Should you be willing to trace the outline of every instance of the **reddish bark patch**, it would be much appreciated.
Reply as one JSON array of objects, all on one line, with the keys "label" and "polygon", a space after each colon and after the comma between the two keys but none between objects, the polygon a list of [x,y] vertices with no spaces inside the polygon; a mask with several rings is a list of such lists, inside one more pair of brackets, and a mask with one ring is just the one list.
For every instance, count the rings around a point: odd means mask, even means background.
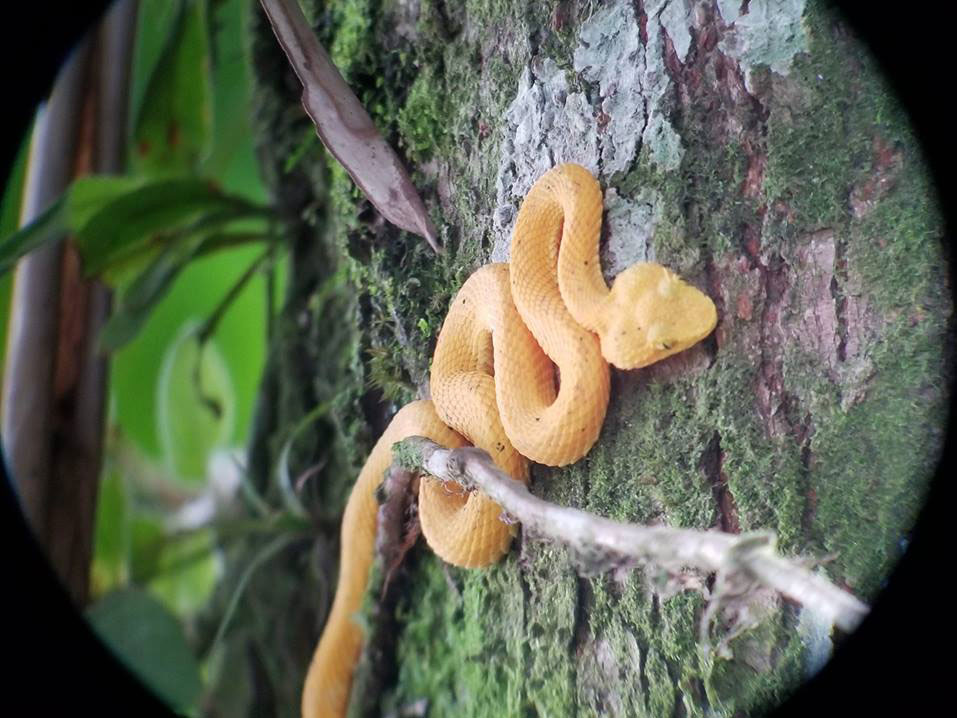
[{"label": "reddish bark patch", "polygon": [[647,46],[648,42],[647,23],[647,15],[642,5],[638,4],[636,11],[636,15],[639,27],[639,35],[642,46]]},{"label": "reddish bark patch", "polygon": [[903,164],[902,153],[878,135],[872,140],[872,162],[871,171],[867,179],[856,185],[852,190],[849,196],[849,204],[854,217],[859,219],[870,213],[878,203],[895,185]]},{"label": "reddish bark patch", "polygon": [[720,442],[720,435],[716,431],[702,456],[701,464],[706,477],[712,487],[712,492],[716,503],[718,528],[722,531],[728,533],[740,533],[740,526],[736,503],[728,485],[727,477],[723,469],[723,461],[724,455]]},{"label": "reddish bark patch", "polygon": [[750,141],[744,142],[744,148],[748,158],[748,166],[744,180],[741,188],[741,194],[745,197],[755,199],[761,197],[762,191],[764,174],[767,160],[767,156],[765,152],[755,149]]},{"label": "reddish bark patch", "polygon": [[792,207],[783,200],[778,200],[773,203],[772,208],[775,214],[776,215],[784,220],[789,224],[793,223],[796,219],[796,215]]},{"label": "reddish bark patch", "polygon": [[783,307],[787,301],[787,292],[790,282],[788,265],[779,254],[770,256],[766,264],[758,263],[764,295],[764,303],[760,321],[760,342],[761,360],[755,386],[756,406],[770,436],[779,436],[789,433],[785,415],[780,410],[785,400],[785,390],[781,354],[783,343],[787,340],[782,323]]},{"label": "reddish bark patch", "polygon": [[569,21],[570,17],[569,8],[567,2],[560,2],[555,7],[551,15],[550,24],[552,30],[558,32],[565,28]]},{"label": "reddish bark patch", "polygon": [[597,128],[599,133],[604,133],[607,125],[610,120],[610,116],[603,111],[600,110],[597,115],[596,119],[597,123]]},{"label": "reddish bark patch", "polygon": [[719,33],[716,27],[713,25],[708,24],[701,28],[698,38],[698,47],[705,52],[710,52],[717,45],[719,38]]},{"label": "reddish bark patch", "polygon": [[760,254],[761,246],[760,227],[752,223],[747,223],[743,229],[743,245],[748,257],[755,266],[760,262]]},{"label": "reddish bark patch", "polygon": [[747,321],[752,318],[753,307],[749,294],[743,292],[738,295],[736,304],[737,308],[737,314],[738,318]]},{"label": "reddish bark patch", "polygon": [[837,366],[840,361],[841,332],[834,286],[837,244],[834,232],[830,230],[823,230],[809,236],[806,243],[796,251],[796,265],[793,303],[798,312],[793,326],[788,328],[788,332],[806,351],[824,361],[833,378],[837,378]]},{"label": "reddish bark patch", "polygon": [[677,55],[673,42],[666,32],[661,33],[663,41],[663,58],[666,69],[671,78],[677,82],[682,81],[693,89],[700,83],[700,71],[695,72],[683,73],[683,67]]}]

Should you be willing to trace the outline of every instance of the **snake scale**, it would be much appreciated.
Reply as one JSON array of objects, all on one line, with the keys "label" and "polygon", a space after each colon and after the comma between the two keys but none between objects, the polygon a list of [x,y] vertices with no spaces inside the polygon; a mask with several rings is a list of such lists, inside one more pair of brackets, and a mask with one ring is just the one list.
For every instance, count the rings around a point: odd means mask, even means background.
[{"label": "snake scale", "polygon": [[[587,169],[570,163],[549,169],[533,186],[522,203],[514,230],[509,263],[486,264],[471,275],[454,298],[436,343],[430,379],[432,401],[415,401],[401,408],[376,444],[353,487],[343,516],[339,578],[333,606],[306,677],[302,701],[303,718],[339,718],[345,715],[354,668],[361,648],[362,631],[351,616],[359,609],[373,558],[377,507],[375,491],[392,461],[391,445],[407,436],[422,435],[450,448],[472,444],[487,451],[501,470],[527,483],[530,461],[559,467],[583,458],[599,436],[610,394],[610,363],[623,370],[646,366],[687,348],[706,337],[717,324],[716,308],[710,298],[661,265],[639,262],[620,273],[609,290],[603,278],[598,254],[603,199],[599,184]],[[482,493],[450,491],[434,479],[422,478],[418,498],[421,529],[431,549],[445,561],[461,567],[484,567],[497,561],[508,549],[513,529],[500,520],[502,509]]]}]

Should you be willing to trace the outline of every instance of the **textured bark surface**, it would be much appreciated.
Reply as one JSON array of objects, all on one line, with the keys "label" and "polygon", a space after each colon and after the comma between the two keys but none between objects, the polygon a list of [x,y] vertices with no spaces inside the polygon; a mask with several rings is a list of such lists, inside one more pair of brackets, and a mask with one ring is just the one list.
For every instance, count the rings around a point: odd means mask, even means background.
[{"label": "textured bark surface", "polygon": [[[303,6],[327,49],[380,128],[408,163],[447,249],[437,258],[422,240],[386,225],[323,151],[299,103],[299,88],[261,16],[250,27],[257,84],[256,120],[266,178],[283,213],[294,255],[290,288],[271,352],[251,453],[253,478],[268,495],[281,448],[302,416],[322,404],[315,430],[297,439],[289,456],[293,473],[321,464],[302,496],[316,518],[317,537],[289,552],[290,583],[250,586],[250,604],[283,647],[257,643],[250,662],[259,672],[285,670],[284,690],[263,698],[277,715],[296,715],[299,686],[334,587],[338,516],[364,455],[396,407],[425,391],[432,346],[452,294],[477,265],[507,258],[509,232],[523,193],[546,167],[576,160],[596,173],[607,195],[603,259],[609,275],[642,258],[664,263],[712,295],[720,318],[714,337],[683,354],[639,372],[614,372],[611,404],[600,441],[585,460],[565,469],[534,468],[533,489],[538,496],[621,520],[733,531],[773,529],[785,554],[836,555],[821,571],[865,600],[873,600],[903,550],[941,449],[948,386],[943,338],[952,310],[940,243],[943,230],[930,182],[904,114],[850,28],[819,3],[798,0],[593,2],[307,0]],[[519,536],[506,560],[483,572],[448,569],[422,546],[411,554],[395,603],[394,653],[363,664],[364,713],[392,715],[425,707],[432,716],[754,715],[782,700],[829,657],[833,638],[797,606],[768,599],[762,622],[731,642],[732,658],[705,660],[696,649],[699,594],[665,595],[642,573],[577,577],[562,550]]]}]

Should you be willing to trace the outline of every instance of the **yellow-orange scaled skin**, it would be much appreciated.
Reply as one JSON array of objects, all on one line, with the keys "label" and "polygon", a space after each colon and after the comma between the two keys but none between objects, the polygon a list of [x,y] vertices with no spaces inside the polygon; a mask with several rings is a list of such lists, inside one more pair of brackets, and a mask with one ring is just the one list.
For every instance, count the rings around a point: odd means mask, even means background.
[{"label": "yellow-orange scaled skin", "polygon": [[[640,263],[622,271],[609,290],[601,274],[598,251],[603,199],[598,183],[584,167],[562,164],[543,175],[526,196],[516,221],[509,264],[486,264],[468,279],[453,300],[436,345],[430,382],[433,401],[415,401],[399,411],[373,450],[354,487],[343,517],[339,582],[332,610],[306,678],[302,704],[303,718],[341,718],[346,712],[352,676],[363,636],[351,616],[359,609],[373,558],[377,504],[373,495],[392,459],[391,445],[407,436],[422,435],[450,448],[470,443],[487,451],[499,467],[518,480],[528,481],[528,460],[559,467],[584,457],[599,436],[609,397],[609,362],[622,369],[644,367],[699,342],[713,330],[717,317],[713,301],[660,264]],[[419,514],[422,531],[430,547],[446,562],[465,567],[482,567],[496,562],[507,550],[514,530],[501,520],[502,509],[480,492],[465,493],[425,477],[419,484]]]},{"label": "yellow-orange scaled skin", "polygon": [[408,436],[421,435],[448,447],[465,446],[465,441],[438,418],[430,401],[417,401],[404,406],[395,416],[372,450],[352,490],[343,515],[338,585],[332,607],[306,677],[302,699],[303,718],[331,718],[345,715],[354,668],[361,647],[362,631],[351,617],[360,607],[373,557],[376,528],[377,503],[375,492],[392,461],[392,445]]}]

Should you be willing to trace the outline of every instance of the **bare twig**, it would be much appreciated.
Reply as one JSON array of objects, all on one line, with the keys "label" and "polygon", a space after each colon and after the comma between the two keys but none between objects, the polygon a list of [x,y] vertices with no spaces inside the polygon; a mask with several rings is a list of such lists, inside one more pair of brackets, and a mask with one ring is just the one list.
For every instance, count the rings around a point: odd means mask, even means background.
[{"label": "bare twig", "polygon": [[303,85],[302,103],[325,147],[348,172],[356,184],[384,217],[396,226],[424,237],[436,252],[440,252],[436,231],[414,186],[395,152],[379,133],[368,114],[316,38],[296,0],[260,0],[276,36],[290,63]]},{"label": "bare twig", "polygon": [[[824,618],[844,631],[852,631],[869,611],[868,606],[795,560],[777,555],[775,536],[771,531],[737,534],[666,527],[652,527],[613,521],[576,509],[557,506],[533,496],[525,485],[497,469],[486,452],[472,447],[449,450],[421,437],[412,437],[395,445],[394,454],[398,463],[405,468],[425,472],[441,480],[455,482],[468,489],[480,489],[502,506],[504,511],[522,523],[525,531],[562,543],[591,571],[641,563],[656,565],[670,572],[689,567],[716,574],[716,589],[710,599],[720,601],[723,593],[734,598],[754,586],[769,587],[817,612]],[[705,617],[710,622],[713,609]]]},{"label": "bare twig", "polygon": [[394,573],[419,536],[417,521],[412,528],[407,521],[412,507],[412,484],[415,477],[413,472],[391,466],[377,492],[379,507],[377,517],[376,546],[376,556],[381,561],[383,574],[380,601],[384,599]]}]

